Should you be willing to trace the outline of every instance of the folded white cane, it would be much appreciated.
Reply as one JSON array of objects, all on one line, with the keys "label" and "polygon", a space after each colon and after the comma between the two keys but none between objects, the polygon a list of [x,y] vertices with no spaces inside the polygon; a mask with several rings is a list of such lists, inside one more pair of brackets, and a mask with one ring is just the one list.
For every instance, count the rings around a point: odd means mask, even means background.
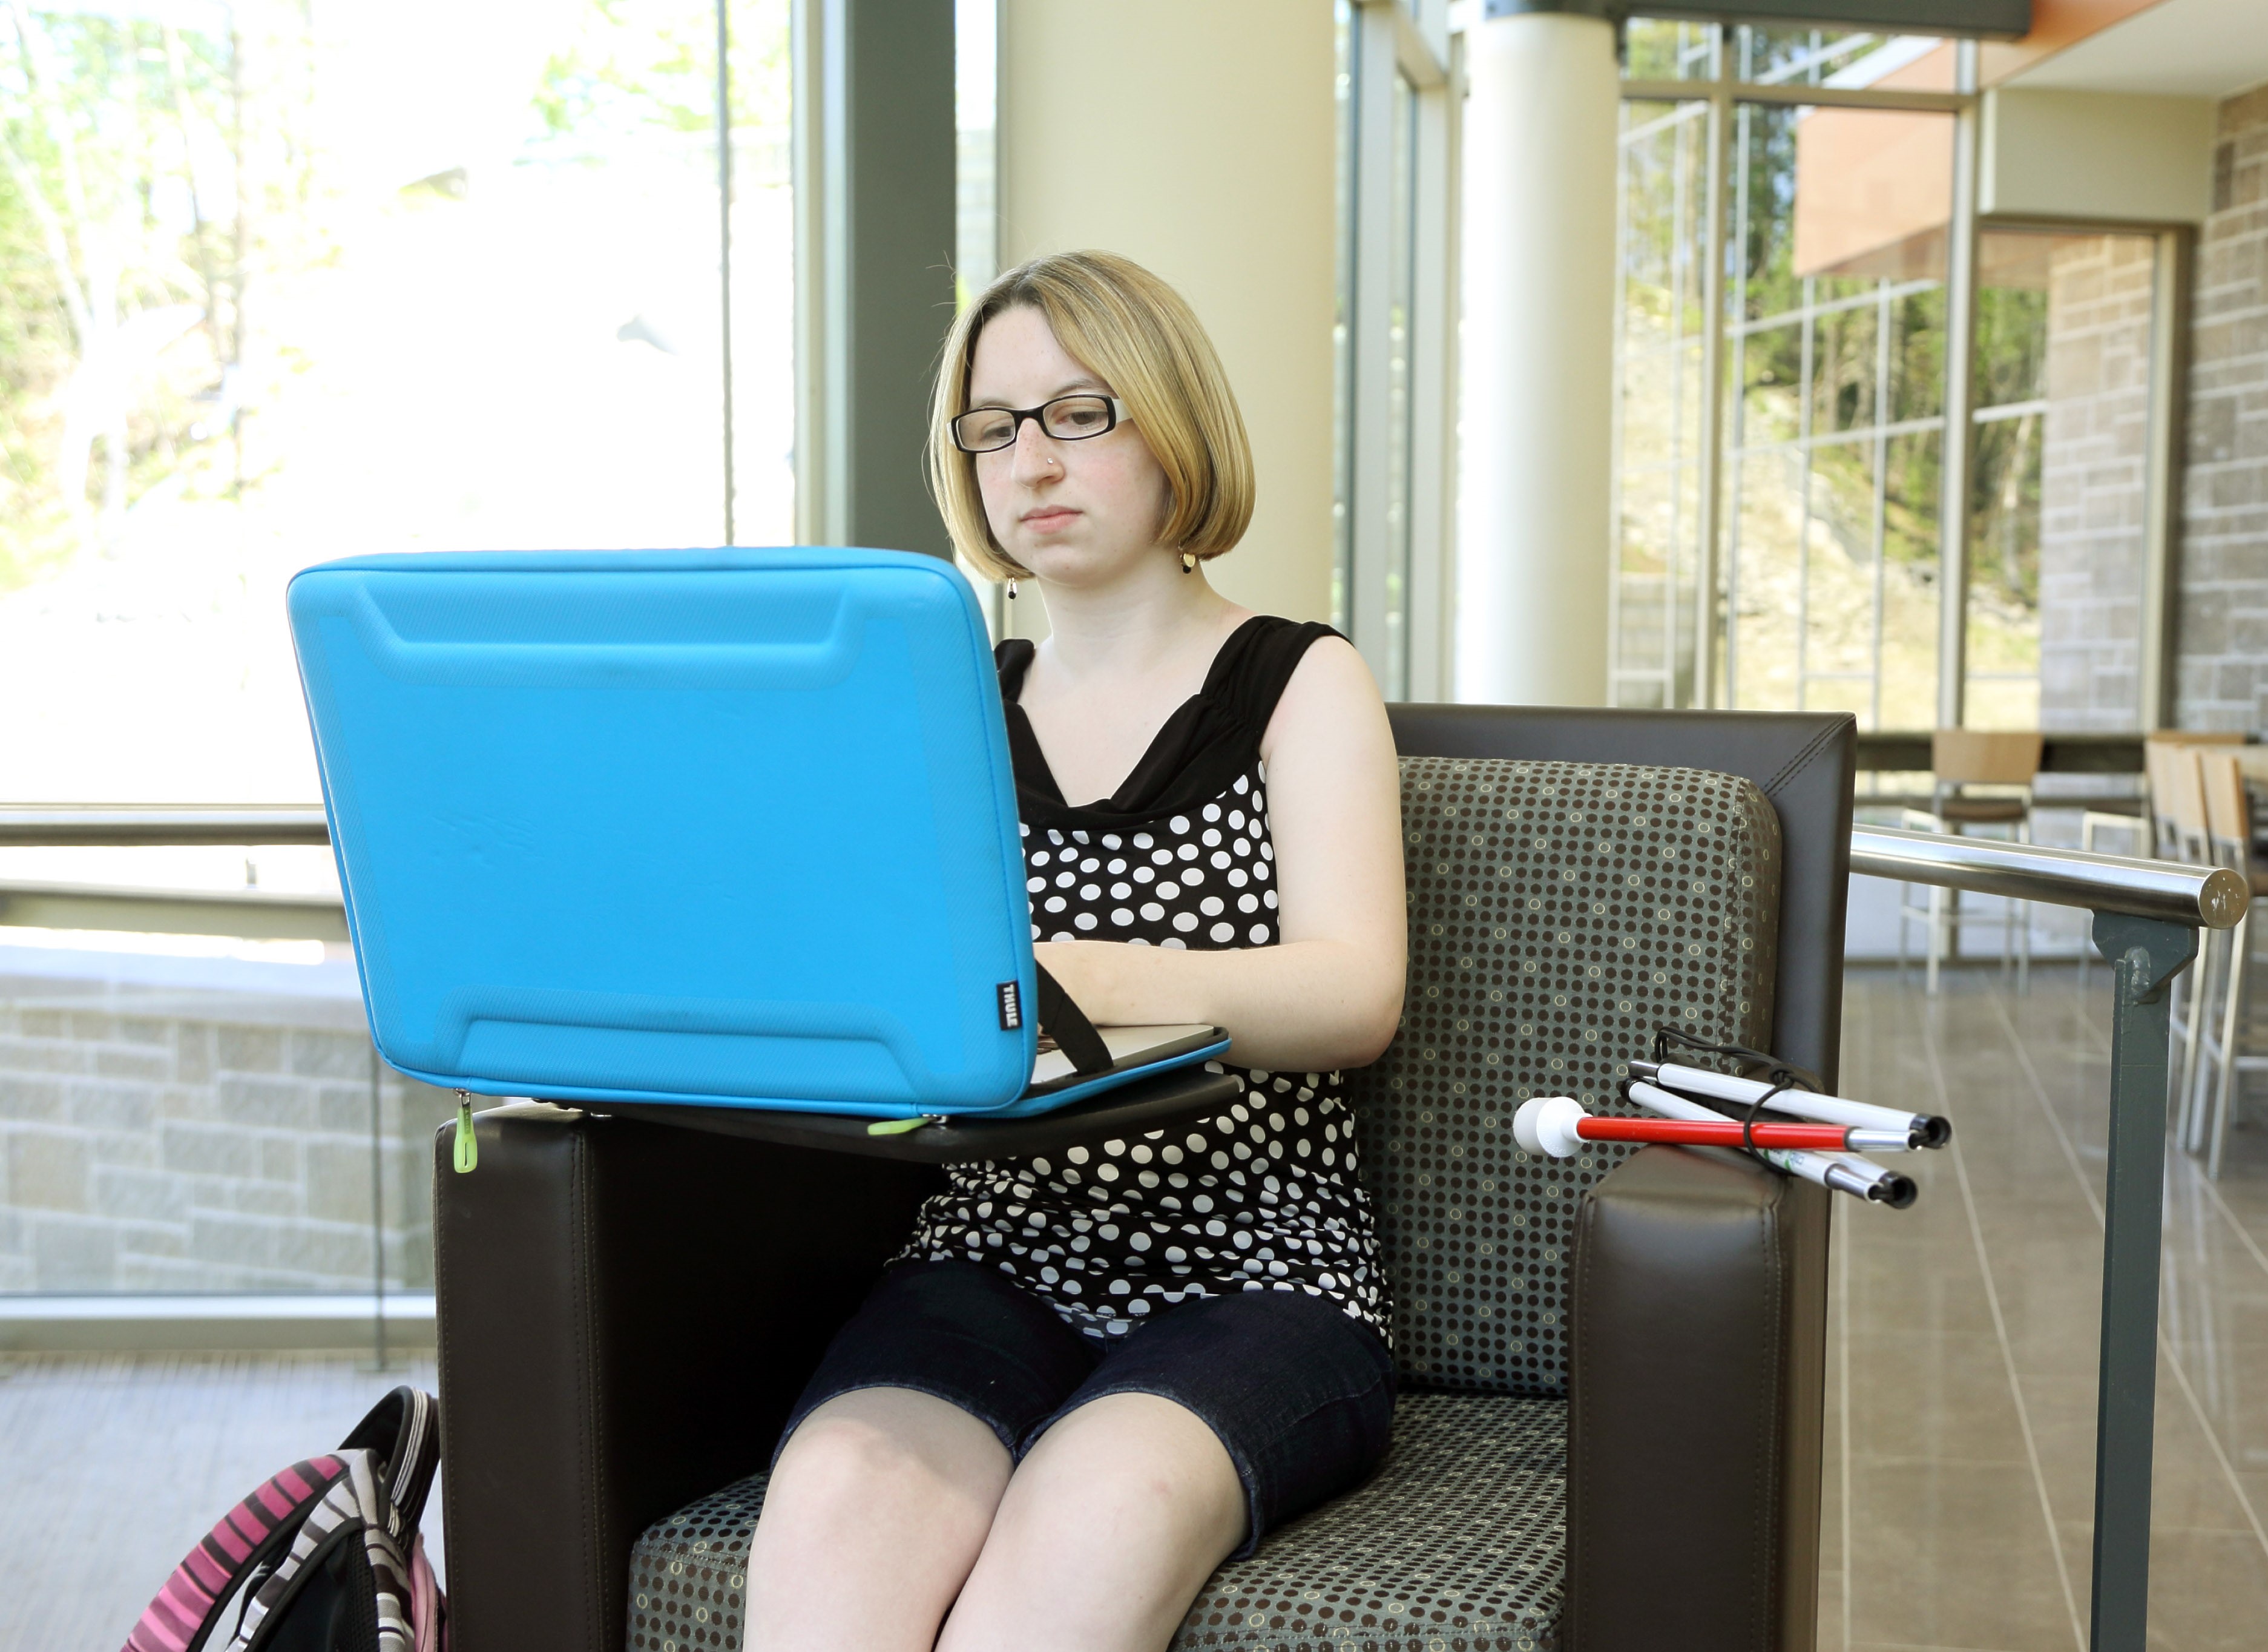
[{"label": "folded white cane", "polygon": [[1764,1081],[1677,1064],[1634,1061],[1630,1065],[1633,1078],[1689,1098],[1697,1098],[1744,1110],[1760,1102],[1772,1112],[1827,1124],[1873,1130],[1894,1131],[1910,1135],[1911,1147],[1940,1147],[1951,1138],[1951,1122],[1939,1116],[1918,1114],[1793,1088],[1777,1088]]},{"label": "folded white cane", "polygon": [[[1881,1166],[1854,1153],[1760,1147],[1757,1156],[1782,1170],[1834,1191],[1902,1209],[1912,1204],[1918,1190],[1911,1178]],[[1696,1122],[1721,1122],[1725,1115],[1700,1103],[1671,1094],[1644,1080],[1632,1080],[1626,1090],[1631,1100],[1664,1117]]]}]

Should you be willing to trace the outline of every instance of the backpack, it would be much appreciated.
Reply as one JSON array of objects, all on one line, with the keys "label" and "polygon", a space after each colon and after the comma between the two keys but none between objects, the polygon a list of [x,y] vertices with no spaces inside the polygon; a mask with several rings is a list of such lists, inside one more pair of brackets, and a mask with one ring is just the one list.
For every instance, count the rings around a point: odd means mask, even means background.
[{"label": "backpack", "polygon": [[[334,1452],[298,1463],[271,1477],[224,1516],[180,1562],[129,1636],[124,1652],[199,1652],[209,1646],[232,1652],[437,1652],[446,1645],[446,1606],[425,1561],[416,1526],[440,1456],[438,1405],[431,1396],[403,1385],[380,1401]],[[241,1601],[222,1640],[231,1600]]]}]

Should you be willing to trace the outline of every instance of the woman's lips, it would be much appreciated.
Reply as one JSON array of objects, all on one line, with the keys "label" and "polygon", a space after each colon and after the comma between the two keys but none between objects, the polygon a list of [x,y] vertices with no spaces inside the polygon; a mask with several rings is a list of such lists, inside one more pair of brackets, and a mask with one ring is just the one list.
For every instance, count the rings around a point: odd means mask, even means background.
[{"label": "woman's lips", "polygon": [[1036,532],[1049,532],[1066,526],[1080,514],[1076,511],[1058,507],[1039,510],[1027,513],[1021,520],[1023,527]]}]

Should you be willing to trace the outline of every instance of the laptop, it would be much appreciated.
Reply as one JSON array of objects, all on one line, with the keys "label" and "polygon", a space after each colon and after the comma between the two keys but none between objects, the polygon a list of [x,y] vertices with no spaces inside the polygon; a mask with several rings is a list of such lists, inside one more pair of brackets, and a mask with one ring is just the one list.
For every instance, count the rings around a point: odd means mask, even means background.
[{"label": "laptop", "polygon": [[1225,1032],[1206,1026],[1094,1027],[1035,965],[1005,718],[987,634],[968,582],[948,563],[909,552],[799,548],[686,551],[411,554],[332,561],[294,576],[287,602],[365,1007],[380,1058],[423,1083],[479,1095],[793,1110],[891,1118],[1030,1116],[1226,1051]]}]

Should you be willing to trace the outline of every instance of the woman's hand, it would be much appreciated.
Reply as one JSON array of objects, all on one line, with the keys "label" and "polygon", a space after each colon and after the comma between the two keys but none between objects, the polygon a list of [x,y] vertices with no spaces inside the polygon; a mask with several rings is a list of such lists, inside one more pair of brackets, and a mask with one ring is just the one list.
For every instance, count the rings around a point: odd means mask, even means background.
[{"label": "woman's hand", "polygon": [[1037,958],[1094,1022],[1118,1025],[1195,1023],[1219,1025],[1232,1033],[1232,1060],[1269,1071],[1327,1071],[1366,1065],[1384,1051],[1399,1022],[1406,968],[1406,923],[1397,763],[1382,703],[1362,658],[1343,640],[1327,638],[1310,647],[1286,686],[1262,743],[1268,821],[1274,848],[1279,944],[1242,950],[1186,951],[1098,940],[1037,943]]}]

